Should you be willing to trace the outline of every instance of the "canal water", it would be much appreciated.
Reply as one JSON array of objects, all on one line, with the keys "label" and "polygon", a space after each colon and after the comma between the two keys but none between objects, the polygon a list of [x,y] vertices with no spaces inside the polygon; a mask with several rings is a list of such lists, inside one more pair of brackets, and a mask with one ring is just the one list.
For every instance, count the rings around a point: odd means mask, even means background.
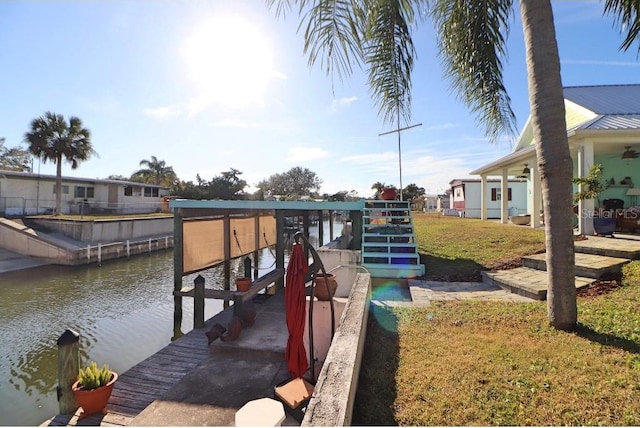
[{"label": "canal water", "polygon": [[[99,364],[106,363],[116,371],[122,373],[170,343],[173,332],[173,254],[170,250],[126,259],[111,260],[99,266],[48,266],[0,275],[0,426],[37,426],[59,412],[56,396],[57,376],[57,338],[68,328],[80,333],[81,364],[95,359]],[[185,298],[183,302],[183,316],[182,329],[184,333],[193,329],[193,299]],[[223,287],[222,269],[218,267],[200,273],[206,280],[206,287]],[[273,248],[260,251],[259,262],[260,276],[274,268]],[[222,301],[208,298],[205,304],[205,319],[210,318],[222,309]],[[243,276],[244,269],[241,258],[232,262],[232,277]],[[317,248],[317,227],[312,227],[310,241]],[[183,277],[183,285],[192,285],[196,274]],[[324,244],[329,240],[329,225],[324,221]],[[334,222],[334,236],[340,236],[342,223]]]}]

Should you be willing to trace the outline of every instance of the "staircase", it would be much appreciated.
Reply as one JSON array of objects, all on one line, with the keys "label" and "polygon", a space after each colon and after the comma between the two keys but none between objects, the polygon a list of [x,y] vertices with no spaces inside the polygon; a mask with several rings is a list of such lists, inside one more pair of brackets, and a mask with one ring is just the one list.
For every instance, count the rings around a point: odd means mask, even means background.
[{"label": "staircase", "polygon": [[420,263],[413,226],[410,205],[408,201],[385,200],[367,200],[364,207],[363,218],[361,265],[370,271],[372,278],[413,278],[424,275],[425,271],[424,265]]},{"label": "staircase", "polygon": [[[575,285],[577,289],[588,286],[597,279],[609,274],[619,273],[622,266],[632,260],[640,259],[640,240],[638,236],[622,236],[618,234],[616,238],[590,237],[586,240],[575,242]],[[518,268],[491,272],[487,271],[482,273],[484,283],[496,285],[512,292],[538,300],[545,300],[548,290],[545,253],[522,257],[523,266]]]}]

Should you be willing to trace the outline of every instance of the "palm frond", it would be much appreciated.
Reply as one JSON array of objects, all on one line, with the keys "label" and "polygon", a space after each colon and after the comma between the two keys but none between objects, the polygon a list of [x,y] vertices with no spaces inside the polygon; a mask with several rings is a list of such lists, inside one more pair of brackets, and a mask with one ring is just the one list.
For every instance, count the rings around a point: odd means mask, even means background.
[{"label": "palm frond", "polygon": [[513,0],[436,0],[432,13],[438,33],[438,45],[446,75],[462,101],[476,113],[478,123],[483,126],[493,141],[502,133],[516,134],[516,120],[510,105],[510,100],[503,82],[503,67],[502,58],[506,58],[506,39],[508,35],[510,15]]},{"label": "palm frond", "polygon": [[370,8],[366,23],[364,35],[365,44],[364,49],[364,58],[368,68],[368,76],[371,94],[378,107],[379,114],[384,121],[388,123],[400,122],[400,117],[408,124],[411,114],[411,79],[416,52],[411,35],[412,26],[414,22],[416,2],[400,0],[393,1],[378,1],[375,8]]},{"label": "palm frond", "polygon": [[640,55],[640,0],[606,0],[605,5],[605,14],[614,15],[614,18],[618,21],[622,31],[626,30],[627,33],[625,39],[621,45],[620,49],[627,51],[631,47],[634,42],[638,41],[638,54]]},{"label": "palm frond", "polygon": [[317,2],[305,11],[305,2],[299,2],[303,14],[299,29],[304,28],[304,52],[308,58],[308,63],[311,68],[319,61],[322,70],[331,77],[337,75],[340,80],[351,75],[354,65],[360,65],[362,56],[360,36],[360,25],[359,18],[364,12],[361,8],[363,3],[356,0],[324,0]]}]

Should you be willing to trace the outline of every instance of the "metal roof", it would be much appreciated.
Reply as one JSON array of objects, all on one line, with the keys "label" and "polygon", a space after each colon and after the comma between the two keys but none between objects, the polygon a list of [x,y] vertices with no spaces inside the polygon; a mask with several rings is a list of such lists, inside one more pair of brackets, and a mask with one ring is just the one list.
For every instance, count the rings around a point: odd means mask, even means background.
[{"label": "metal roof", "polygon": [[631,115],[613,115],[599,116],[593,120],[584,123],[574,128],[574,130],[582,129],[597,130],[631,129],[640,129],[640,114],[635,114]]},{"label": "metal roof", "polygon": [[625,85],[580,86],[564,88],[564,98],[581,106],[599,115],[640,115],[640,84],[629,84]]},{"label": "metal roof", "polygon": [[[111,184],[148,187],[164,189],[169,189],[165,186],[157,185],[156,184],[146,183],[127,181],[107,179],[98,179],[62,176],[62,180],[66,182],[72,182],[100,184]],[[0,170],[0,178],[8,177],[12,177],[35,180],[56,180],[56,176],[52,175],[18,171]]]}]

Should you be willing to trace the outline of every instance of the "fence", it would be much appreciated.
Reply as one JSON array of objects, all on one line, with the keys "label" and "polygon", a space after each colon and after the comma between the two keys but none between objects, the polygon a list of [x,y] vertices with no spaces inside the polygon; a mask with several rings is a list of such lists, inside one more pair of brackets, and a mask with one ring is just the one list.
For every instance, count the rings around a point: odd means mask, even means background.
[{"label": "fence", "polygon": [[[160,201],[144,202],[116,203],[87,201],[83,200],[62,201],[61,210],[62,214],[89,215],[106,215],[139,214],[157,212],[169,212],[168,203]],[[16,216],[48,214],[54,214],[56,204],[55,200],[41,199],[33,199],[18,197],[0,197],[0,213],[7,217]]]}]

